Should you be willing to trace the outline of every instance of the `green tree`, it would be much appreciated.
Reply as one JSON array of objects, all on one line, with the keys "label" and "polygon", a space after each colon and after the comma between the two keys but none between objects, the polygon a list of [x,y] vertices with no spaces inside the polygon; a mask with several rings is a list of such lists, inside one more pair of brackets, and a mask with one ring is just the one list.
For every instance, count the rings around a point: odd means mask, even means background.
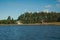
[{"label": "green tree", "polygon": [[58,17],[57,22],[60,22],[60,17]]},{"label": "green tree", "polygon": [[11,20],[11,16],[8,16],[7,20]]},{"label": "green tree", "polygon": [[31,13],[27,12],[23,14],[18,17],[18,21],[19,20],[23,23],[28,23],[26,24],[31,23],[41,23],[42,19],[44,22],[56,22],[57,20],[58,18],[59,20],[60,14],[60,13],[52,12],[47,13],[45,12],[41,12],[37,13],[37,12],[32,13],[31,11]]}]

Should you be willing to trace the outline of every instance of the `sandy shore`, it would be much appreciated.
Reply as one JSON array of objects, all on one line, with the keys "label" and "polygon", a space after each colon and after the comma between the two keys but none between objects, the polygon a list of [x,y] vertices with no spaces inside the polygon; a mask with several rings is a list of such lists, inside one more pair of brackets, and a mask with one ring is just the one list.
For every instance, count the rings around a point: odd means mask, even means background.
[{"label": "sandy shore", "polygon": [[0,24],[1,27],[3,25],[3,26],[10,25],[14,25],[12,26],[17,25],[60,25],[60,22],[48,22],[50,23],[46,23],[40,24],[42,23],[31,24]]},{"label": "sandy shore", "polygon": [[0,24],[0,27],[2,25],[6,26],[4,25],[60,25],[60,22],[48,22],[50,23],[46,23],[40,24],[42,23],[30,24]]},{"label": "sandy shore", "polygon": [[60,22],[49,22],[51,23],[46,23],[49,24],[56,25],[60,25]]},{"label": "sandy shore", "polygon": [[48,23],[43,23],[45,24],[38,23],[40,24],[0,24],[0,26],[12,25],[14,26],[15,25],[51,25]]}]

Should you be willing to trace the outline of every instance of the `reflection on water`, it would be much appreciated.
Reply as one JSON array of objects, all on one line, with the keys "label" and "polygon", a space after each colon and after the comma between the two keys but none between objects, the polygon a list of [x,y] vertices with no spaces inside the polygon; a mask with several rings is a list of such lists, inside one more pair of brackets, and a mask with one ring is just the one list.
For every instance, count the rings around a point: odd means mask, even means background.
[{"label": "reflection on water", "polygon": [[47,25],[42,25],[38,26],[40,25],[36,26],[38,25],[32,26],[28,26],[24,25],[26,26],[0,26],[0,40],[60,40],[60,26]]}]

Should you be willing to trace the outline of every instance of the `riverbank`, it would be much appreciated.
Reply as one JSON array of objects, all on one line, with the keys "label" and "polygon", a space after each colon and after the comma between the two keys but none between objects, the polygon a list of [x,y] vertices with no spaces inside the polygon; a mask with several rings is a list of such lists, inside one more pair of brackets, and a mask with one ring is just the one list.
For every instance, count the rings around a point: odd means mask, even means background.
[{"label": "riverbank", "polygon": [[37,23],[35,24],[0,24],[0,26],[12,25],[14,26],[15,25],[50,25],[50,23],[46,23],[42,24],[41,23]]},{"label": "riverbank", "polygon": [[50,22],[48,23],[47,24],[57,25],[60,25],[60,22]]},{"label": "riverbank", "polygon": [[0,24],[0,26],[12,25],[14,26],[15,25],[60,25],[60,22],[50,22],[46,23],[42,23],[30,24]]}]

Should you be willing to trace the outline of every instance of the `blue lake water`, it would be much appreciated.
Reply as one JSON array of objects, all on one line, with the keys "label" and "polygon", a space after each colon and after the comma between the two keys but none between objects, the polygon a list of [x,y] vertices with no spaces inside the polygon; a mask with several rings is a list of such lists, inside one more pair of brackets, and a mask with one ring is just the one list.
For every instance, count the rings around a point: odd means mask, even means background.
[{"label": "blue lake water", "polygon": [[0,40],[60,40],[60,26],[48,25],[34,25],[36,26],[32,25],[29,26],[25,25],[21,26],[23,25],[19,26],[0,26]]}]

